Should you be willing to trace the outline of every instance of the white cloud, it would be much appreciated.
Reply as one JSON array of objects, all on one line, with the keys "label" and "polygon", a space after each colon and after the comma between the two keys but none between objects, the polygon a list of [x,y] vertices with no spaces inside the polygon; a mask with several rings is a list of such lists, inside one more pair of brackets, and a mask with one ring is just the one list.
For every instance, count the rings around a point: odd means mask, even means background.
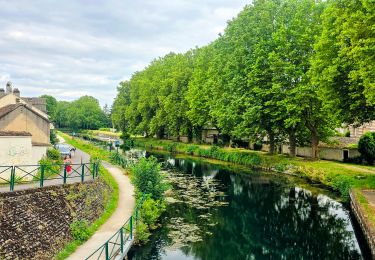
[{"label": "white cloud", "polygon": [[217,38],[218,33],[223,32],[227,21],[237,14],[249,0],[152,0],[130,1],[117,0],[101,1],[57,1],[37,0],[33,1],[23,0],[12,1],[0,0],[0,87],[4,86],[8,80],[12,81],[14,86],[20,88],[22,95],[38,96],[44,94],[50,94],[65,100],[71,100],[83,95],[92,95],[99,99],[102,104],[106,103],[111,104],[116,94],[116,87],[121,80],[129,79],[134,72],[142,69],[153,59],[171,52],[183,52],[196,46],[202,46]]}]

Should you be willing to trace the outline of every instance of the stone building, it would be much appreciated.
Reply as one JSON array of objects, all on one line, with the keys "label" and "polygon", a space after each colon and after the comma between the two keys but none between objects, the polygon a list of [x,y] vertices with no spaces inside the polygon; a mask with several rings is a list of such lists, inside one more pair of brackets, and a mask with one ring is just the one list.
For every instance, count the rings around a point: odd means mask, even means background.
[{"label": "stone building", "polygon": [[375,132],[375,121],[371,121],[367,123],[364,123],[363,125],[356,127],[352,125],[349,126],[350,136],[351,138],[355,138],[358,139],[364,134],[367,132]]},{"label": "stone building", "polygon": [[44,99],[40,98],[29,98],[21,97],[19,89],[12,89],[11,83],[7,82],[6,91],[0,88],[0,165],[8,165],[37,164],[40,159],[46,154],[47,149],[50,145],[50,122],[46,113],[46,103]]}]

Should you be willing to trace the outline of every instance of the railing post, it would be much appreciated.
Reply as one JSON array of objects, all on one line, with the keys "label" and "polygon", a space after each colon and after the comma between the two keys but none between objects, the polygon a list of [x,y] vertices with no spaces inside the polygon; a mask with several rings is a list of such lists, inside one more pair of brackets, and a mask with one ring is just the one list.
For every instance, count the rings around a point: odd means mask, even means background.
[{"label": "railing post", "polygon": [[130,228],[130,239],[134,238],[133,237],[133,216],[131,216],[130,219],[130,224],[129,222]]},{"label": "railing post", "polygon": [[124,251],[124,245],[123,230],[123,226],[120,230],[120,248],[122,254]]},{"label": "railing post", "polygon": [[108,240],[105,245],[105,258],[106,260],[110,260],[109,253],[109,251]]},{"label": "railing post", "polygon": [[96,164],[95,162],[94,162],[92,166],[92,174],[94,180],[95,178]]},{"label": "railing post", "polygon": [[84,182],[84,172],[85,168],[84,170],[85,164],[81,164],[81,182]]},{"label": "railing post", "polygon": [[10,191],[14,191],[15,177],[15,166],[12,166],[11,169],[10,184]]},{"label": "railing post", "polygon": [[66,184],[67,180],[67,168],[66,170],[67,165],[64,165],[64,169],[63,180],[63,184]]},{"label": "railing post", "polygon": [[41,165],[41,169],[40,167],[41,171],[40,180],[40,187],[43,187],[44,183],[44,172],[45,170],[44,165]]}]

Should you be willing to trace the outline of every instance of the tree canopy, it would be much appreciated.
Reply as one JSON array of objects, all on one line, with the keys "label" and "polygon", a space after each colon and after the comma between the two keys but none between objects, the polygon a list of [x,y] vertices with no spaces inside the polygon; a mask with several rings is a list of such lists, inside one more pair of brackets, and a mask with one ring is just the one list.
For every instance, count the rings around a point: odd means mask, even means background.
[{"label": "tree canopy", "polygon": [[53,115],[48,108],[48,98],[47,101],[47,110],[49,114],[51,121],[59,128],[70,128],[75,130],[84,129],[97,129],[103,127],[109,127],[111,124],[109,119],[111,115],[108,107],[101,108],[98,100],[91,96],[83,96],[78,99],[74,101],[70,102],[64,101],[56,101],[56,104],[54,104]]},{"label": "tree canopy", "polygon": [[114,102],[112,119],[117,128],[127,132],[136,134],[155,135],[161,138],[187,136],[189,140],[200,140],[202,128],[214,126],[220,131],[221,137],[232,140],[245,139],[250,141],[267,140],[271,153],[275,151],[275,144],[288,141],[290,145],[290,154],[294,156],[296,145],[310,143],[312,147],[312,155],[316,157],[319,140],[325,140],[332,132],[334,128],[342,123],[360,123],[375,119],[375,89],[374,84],[375,67],[374,2],[370,0],[332,0],[326,1],[304,0],[255,0],[229,22],[223,34],[210,44],[181,54],[170,53],[151,62],[144,70],[134,73],[129,81],[121,82],[118,88],[118,95]]}]

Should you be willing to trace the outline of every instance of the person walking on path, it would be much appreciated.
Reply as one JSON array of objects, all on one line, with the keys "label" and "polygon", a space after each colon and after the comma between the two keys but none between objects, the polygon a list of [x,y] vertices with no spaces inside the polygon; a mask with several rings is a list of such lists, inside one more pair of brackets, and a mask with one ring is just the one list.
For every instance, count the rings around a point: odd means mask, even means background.
[{"label": "person walking on path", "polygon": [[72,164],[71,158],[68,154],[67,157],[66,155],[64,159],[64,163],[67,173],[70,174],[72,170],[71,162]]}]

